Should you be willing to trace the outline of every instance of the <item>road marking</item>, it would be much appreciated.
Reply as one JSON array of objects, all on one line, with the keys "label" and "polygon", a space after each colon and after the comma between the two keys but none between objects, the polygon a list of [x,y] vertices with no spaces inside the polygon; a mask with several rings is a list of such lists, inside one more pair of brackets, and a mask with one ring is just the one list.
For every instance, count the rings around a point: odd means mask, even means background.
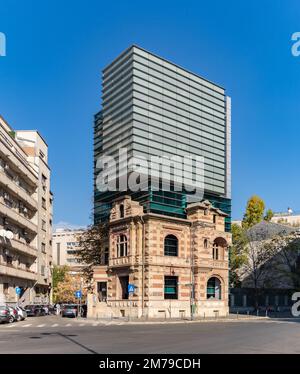
[{"label": "road marking", "polygon": [[7,328],[17,327],[13,324],[11,324],[6,327]]},{"label": "road marking", "polygon": [[70,324],[66,324],[65,327],[69,327],[73,325],[69,323]]},{"label": "road marking", "polygon": [[44,327],[46,325],[44,324],[39,324],[41,325],[37,325],[37,327]]},{"label": "road marking", "polygon": [[99,323],[95,323],[93,324],[91,325],[93,326],[98,326]]},{"label": "road marking", "polygon": [[58,325],[59,324],[54,324],[50,327],[57,327]]},{"label": "road marking", "polygon": [[82,323],[80,324],[78,325],[80,326],[84,326],[86,324]]},{"label": "road marking", "polygon": [[27,325],[23,325],[22,327],[29,327],[33,324],[25,324]]}]

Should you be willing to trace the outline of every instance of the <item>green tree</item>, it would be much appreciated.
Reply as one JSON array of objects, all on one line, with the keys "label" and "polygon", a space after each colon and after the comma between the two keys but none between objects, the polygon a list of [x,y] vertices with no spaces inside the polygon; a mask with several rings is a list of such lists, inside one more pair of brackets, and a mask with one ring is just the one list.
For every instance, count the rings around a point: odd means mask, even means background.
[{"label": "green tree", "polygon": [[108,226],[105,222],[104,224],[95,225],[91,226],[86,230],[78,237],[79,245],[80,250],[78,251],[77,256],[78,262],[84,265],[83,270],[83,274],[88,284],[91,285],[93,274],[93,270],[94,266],[97,266],[105,263],[105,258],[106,252],[108,255],[108,233],[109,231]]},{"label": "green tree", "polygon": [[65,265],[66,266],[60,266],[54,265],[52,275],[52,279],[53,289],[55,289],[58,285],[59,283],[64,281],[66,275],[69,270],[69,267]]},{"label": "green tree", "polygon": [[273,216],[274,216],[274,212],[270,209],[269,208],[266,212],[265,217],[264,215],[264,220],[270,222]]},{"label": "green tree", "polygon": [[53,268],[52,276],[53,294],[53,300],[54,302],[58,302],[60,301],[57,296],[58,292],[58,290],[63,282],[64,282],[68,273],[69,269],[69,267],[65,265],[66,266],[59,266],[55,265]]},{"label": "green tree", "polygon": [[244,215],[242,223],[242,228],[247,229],[260,222],[264,219],[263,218],[265,208],[265,204],[263,200],[259,197],[255,195],[254,195],[247,201],[246,211]]},{"label": "green tree", "polygon": [[230,287],[236,287],[240,286],[239,274],[239,270],[240,270],[247,260],[247,245],[248,241],[246,235],[246,231],[240,226],[236,224],[232,224],[231,230],[232,236],[232,245],[229,251],[229,263],[230,269],[229,273],[230,279]]}]

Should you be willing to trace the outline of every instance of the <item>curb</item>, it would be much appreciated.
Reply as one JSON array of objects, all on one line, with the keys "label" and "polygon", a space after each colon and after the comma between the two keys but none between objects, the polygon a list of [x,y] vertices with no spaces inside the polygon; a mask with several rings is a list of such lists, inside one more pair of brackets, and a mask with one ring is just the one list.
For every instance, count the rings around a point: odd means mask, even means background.
[{"label": "curb", "polygon": [[[170,324],[184,324],[207,323],[217,323],[222,322],[222,323],[226,322],[230,323],[241,322],[254,322],[260,320],[268,320],[268,317],[253,317],[249,318],[245,317],[246,318],[229,318],[231,319],[225,318],[214,319],[192,320],[178,320],[156,321],[134,321],[114,320],[88,319],[84,322],[89,323],[93,323],[91,322],[102,324],[116,325],[120,326],[121,325],[156,325],[165,324],[163,325]],[[77,321],[82,323],[84,321]]]}]

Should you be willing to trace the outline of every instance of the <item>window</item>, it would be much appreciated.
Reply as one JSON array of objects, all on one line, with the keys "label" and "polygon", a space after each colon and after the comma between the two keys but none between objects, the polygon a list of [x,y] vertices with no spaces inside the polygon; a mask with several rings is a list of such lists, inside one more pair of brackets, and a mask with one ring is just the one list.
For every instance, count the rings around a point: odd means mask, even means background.
[{"label": "window", "polygon": [[214,260],[218,260],[219,258],[219,251],[218,244],[214,243],[213,246],[213,258]]},{"label": "window", "polygon": [[107,282],[97,282],[97,288],[98,300],[101,302],[105,302],[107,299]]},{"label": "window", "polygon": [[42,206],[45,210],[46,208],[46,199],[44,198],[42,198]]},{"label": "window", "polygon": [[172,235],[168,235],[165,237],[164,244],[164,255],[167,256],[178,256],[178,240],[176,236]]},{"label": "window", "polygon": [[45,243],[41,243],[41,251],[44,253],[46,253],[46,247]]},{"label": "window", "polygon": [[41,265],[41,275],[44,276],[45,276],[45,266],[43,265]]},{"label": "window", "polygon": [[213,251],[212,255],[214,260],[223,260],[225,255],[225,250],[228,246],[228,245],[225,239],[221,237],[219,237],[215,239],[213,243]]},{"label": "window", "polygon": [[128,299],[128,288],[129,280],[129,276],[121,276],[123,277],[119,277],[120,284],[121,290],[121,299]]},{"label": "window", "polygon": [[178,277],[176,276],[165,276],[164,279],[164,299],[178,299]]},{"label": "window", "polygon": [[117,257],[122,257],[127,256],[127,239],[126,235],[122,234],[118,236],[117,243]]},{"label": "window", "polygon": [[108,265],[109,263],[109,249],[107,248],[105,248],[104,255],[104,265]]},{"label": "window", "polygon": [[77,250],[67,250],[67,254],[71,255],[75,255],[79,253],[79,251]]},{"label": "window", "polygon": [[8,296],[9,294],[9,284],[7,283],[3,283],[3,292],[5,296]]},{"label": "window", "polygon": [[213,215],[213,223],[216,224],[216,215]]},{"label": "window", "polygon": [[208,240],[206,239],[204,239],[204,247],[205,249],[208,248]]},{"label": "window", "polygon": [[207,299],[221,299],[221,283],[219,279],[215,277],[213,277],[209,279],[207,283]]},{"label": "window", "polygon": [[120,207],[120,218],[124,218],[124,205],[122,204],[121,203],[119,209]]},{"label": "window", "polygon": [[42,183],[42,187],[45,192],[47,185],[46,187],[47,179],[47,178],[43,173],[41,179]]},{"label": "window", "polygon": [[13,263],[13,257],[9,255],[6,255],[6,261],[7,265],[12,265]]},{"label": "window", "polygon": [[42,230],[46,231],[46,221],[42,220]]}]

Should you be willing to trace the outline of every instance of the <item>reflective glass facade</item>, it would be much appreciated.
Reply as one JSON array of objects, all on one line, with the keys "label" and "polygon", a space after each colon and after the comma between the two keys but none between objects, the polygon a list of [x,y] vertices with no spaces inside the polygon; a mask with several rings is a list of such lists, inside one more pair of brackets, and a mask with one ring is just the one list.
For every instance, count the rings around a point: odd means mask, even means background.
[{"label": "reflective glass facade", "polygon": [[[136,46],[131,46],[103,70],[102,111],[96,115],[94,144],[95,159],[102,154],[108,154],[117,157],[120,148],[127,148],[128,157],[141,155],[145,157],[166,155],[173,156],[195,155],[204,157],[204,177],[205,197],[224,207],[224,211],[230,214],[230,179],[230,155],[231,117],[230,100],[226,95],[224,89],[174,64],[156,56]],[[153,191],[150,186],[146,191],[131,194],[144,203],[146,210],[184,217],[186,204],[189,199],[188,194],[169,191]],[[104,218],[112,199],[117,193],[100,193],[95,190],[95,223]],[[174,177],[180,176],[180,169],[173,168]],[[191,171],[191,177],[195,178],[196,169]],[[95,176],[97,171],[95,162]]]}]

